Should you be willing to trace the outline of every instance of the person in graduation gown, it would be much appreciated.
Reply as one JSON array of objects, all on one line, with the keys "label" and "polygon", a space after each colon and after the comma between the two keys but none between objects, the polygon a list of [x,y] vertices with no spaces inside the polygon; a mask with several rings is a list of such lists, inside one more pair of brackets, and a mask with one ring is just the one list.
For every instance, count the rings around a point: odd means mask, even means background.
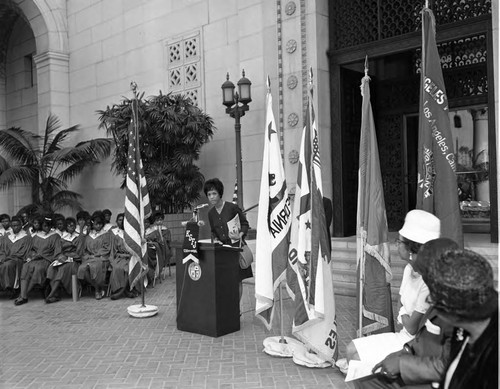
[{"label": "person in graduation gown", "polygon": [[109,209],[104,209],[102,212],[104,216],[104,224],[103,229],[104,231],[108,231],[112,229],[110,228],[116,227],[111,223],[111,219],[112,213]]},{"label": "person in graduation gown", "polygon": [[4,236],[5,235],[12,232],[12,230],[10,226],[11,220],[9,215],[7,214],[3,214],[1,215],[0,216],[0,236]]},{"label": "person in graduation gown", "polygon": [[13,217],[11,223],[12,233],[0,238],[0,289],[11,291],[11,298],[15,293],[14,289],[19,288],[19,276],[21,273],[23,262],[27,254],[31,248],[31,236],[22,229],[22,220],[18,217]]},{"label": "person in graduation gown", "polygon": [[47,277],[50,281],[51,290],[46,299],[46,303],[53,303],[60,300],[59,289],[62,287],[70,296],[72,293],[72,277],[77,271],[82,259],[83,247],[85,240],[85,236],[76,232],[76,220],[70,217],[64,220],[65,230],[61,236],[61,253],[56,260],[49,267],[47,273]]},{"label": "person in graduation gown", "polygon": [[[237,247],[245,244],[244,240],[249,228],[249,224],[244,213],[237,205],[223,200],[224,187],[221,181],[216,177],[205,182],[204,188],[204,192],[210,203],[213,207],[209,210],[208,215],[213,240],[220,243]],[[239,268],[239,293],[241,302],[242,290],[242,280],[253,277],[251,266],[245,269]],[[229,231],[228,222],[232,223],[235,219],[237,215],[239,219],[239,229],[235,230]]]},{"label": "person in graduation gown", "polygon": [[168,237],[165,233],[168,231],[163,230],[160,225],[154,223],[155,217],[154,215],[144,221],[145,233],[145,237],[148,243],[147,258],[148,256],[148,271],[147,275],[148,279],[148,285],[154,285],[155,281],[160,275],[166,264],[167,252],[167,241]]},{"label": "person in graduation gown", "polygon": [[106,285],[106,277],[110,262],[109,258],[111,250],[111,237],[109,232],[103,230],[104,222],[104,217],[101,211],[95,211],[91,219],[93,228],[85,239],[82,263],[79,267],[77,274],[79,279],[92,285],[95,290],[95,297],[98,301],[103,298],[105,294],[104,288]]},{"label": "person in graduation gown", "polygon": [[38,232],[41,230],[41,226],[43,219],[43,217],[39,215],[37,215],[33,218],[33,222],[32,224],[29,228],[28,233],[31,237],[35,236],[37,232]]},{"label": "person in graduation gown", "polygon": [[129,288],[129,262],[131,255],[127,249],[124,242],[124,213],[119,213],[116,218],[116,227],[111,228],[110,233],[112,238],[111,243],[110,263],[112,268],[110,276],[111,299],[114,300],[124,297],[133,298],[137,296],[136,290],[130,291]]},{"label": "person in graduation gown", "polygon": [[162,266],[161,264],[160,271],[164,275],[165,266],[170,266],[170,261],[172,256],[171,243],[171,232],[169,228],[164,225],[164,215],[160,212],[155,212],[152,217],[153,219],[153,223],[159,231],[160,235],[160,241],[162,245],[163,251]]},{"label": "person in graduation gown", "polygon": [[76,217],[77,222],[76,231],[80,234],[88,234],[90,231],[90,216],[88,212],[84,210],[77,212]]},{"label": "person in graduation gown", "polygon": [[66,222],[65,217],[61,214],[54,214],[53,218],[54,222],[54,227],[56,232],[62,237],[63,235],[66,231]]},{"label": "person in graduation gown", "polygon": [[15,301],[15,305],[21,305],[28,302],[28,294],[35,285],[45,286],[47,270],[51,263],[56,260],[61,253],[61,239],[58,233],[51,229],[53,226],[51,217],[45,217],[42,223],[41,229],[32,239],[32,244],[31,249],[27,256],[21,272],[21,288],[20,295]]}]

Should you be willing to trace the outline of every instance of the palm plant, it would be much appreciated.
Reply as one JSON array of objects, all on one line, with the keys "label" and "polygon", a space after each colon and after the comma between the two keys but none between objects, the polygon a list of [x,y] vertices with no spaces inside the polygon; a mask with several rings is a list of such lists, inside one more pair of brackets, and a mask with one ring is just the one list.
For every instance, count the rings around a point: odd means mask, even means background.
[{"label": "palm plant", "polygon": [[[162,94],[160,90],[159,95],[144,99],[142,93],[137,100],[139,119],[140,149],[150,197],[153,204],[170,213],[181,212],[199,198],[203,187],[204,177],[194,162],[199,159],[202,146],[210,140],[214,133],[213,120],[192,103],[190,99],[182,95]],[[125,98],[120,104],[116,104],[104,110],[98,111],[100,123],[100,128],[106,129],[108,135],[112,135],[116,144],[112,166],[116,173],[123,176],[122,188],[126,181],[128,142],[128,128],[132,115],[131,100]]]},{"label": "palm plant", "polygon": [[41,136],[17,127],[13,127],[0,131],[0,147],[2,151],[0,158],[0,189],[10,188],[17,183],[31,186],[32,198],[32,203],[21,210],[31,213],[54,212],[64,207],[69,207],[75,210],[81,209],[80,199],[81,195],[68,189],[69,183],[82,172],[84,168],[100,162],[111,154],[112,140],[103,138],[89,140],[80,142],[75,145],[63,146],[70,134],[79,131],[79,126],[74,126],[58,131],[60,127],[59,119],[54,115],[50,114],[47,120],[44,135]]}]

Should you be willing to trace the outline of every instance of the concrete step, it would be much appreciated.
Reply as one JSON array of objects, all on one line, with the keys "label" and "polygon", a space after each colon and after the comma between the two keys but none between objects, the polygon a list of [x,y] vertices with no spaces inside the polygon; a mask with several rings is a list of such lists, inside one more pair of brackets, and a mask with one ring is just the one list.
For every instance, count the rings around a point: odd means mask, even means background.
[{"label": "concrete step", "polygon": [[[333,282],[337,281],[348,282],[356,283],[357,277],[357,271],[334,269],[332,270]],[[393,276],[391,284],[394,284],[400,286],[402,278],[402,272],[398,273],[393,272]]]}]

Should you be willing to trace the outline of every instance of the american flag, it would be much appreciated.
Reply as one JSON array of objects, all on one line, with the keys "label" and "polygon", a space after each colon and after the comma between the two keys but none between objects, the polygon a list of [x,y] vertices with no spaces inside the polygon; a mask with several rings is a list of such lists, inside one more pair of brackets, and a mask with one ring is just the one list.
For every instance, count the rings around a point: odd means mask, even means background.
[{"label": "american flag", "polygon": [[124,227],[124,241],[127,248],[131,254],[131,258],[129,264],[129,278],[130,290],[147,272],[148,268],[146,259],[147,245],[144,235],[144,220],[151,215],[151,209],[145,176],[144,175],[142,162],[140,154],[138,131],[138,113],[137,98],[132,101],[132,117],[129,128],[128,163],[126,185],[125,212]]}]

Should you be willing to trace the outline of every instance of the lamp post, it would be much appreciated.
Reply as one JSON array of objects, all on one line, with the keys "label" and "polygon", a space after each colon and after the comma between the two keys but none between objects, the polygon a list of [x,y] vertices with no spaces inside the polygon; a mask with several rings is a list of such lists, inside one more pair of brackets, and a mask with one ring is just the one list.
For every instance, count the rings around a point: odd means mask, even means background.
[{"label": "lamp post", "polygon": [[242,165],[241,142],[241,129],[240,118],[246,114],[244,113],[250,109],[248,105],[251,101],[251,81],[245,77],[245,72],[243,69],[242,73],[242,77],[238,82],[238,91],[234,92],[235,86],[229,79],[229,73],[227,73],[226,80],[222,85],[223,103],[226,107],[226,113],[235,119],[236,157],[237,183],[237,193],[238,197],[237,202],[239,207],[243,210],[243,190]]}]

